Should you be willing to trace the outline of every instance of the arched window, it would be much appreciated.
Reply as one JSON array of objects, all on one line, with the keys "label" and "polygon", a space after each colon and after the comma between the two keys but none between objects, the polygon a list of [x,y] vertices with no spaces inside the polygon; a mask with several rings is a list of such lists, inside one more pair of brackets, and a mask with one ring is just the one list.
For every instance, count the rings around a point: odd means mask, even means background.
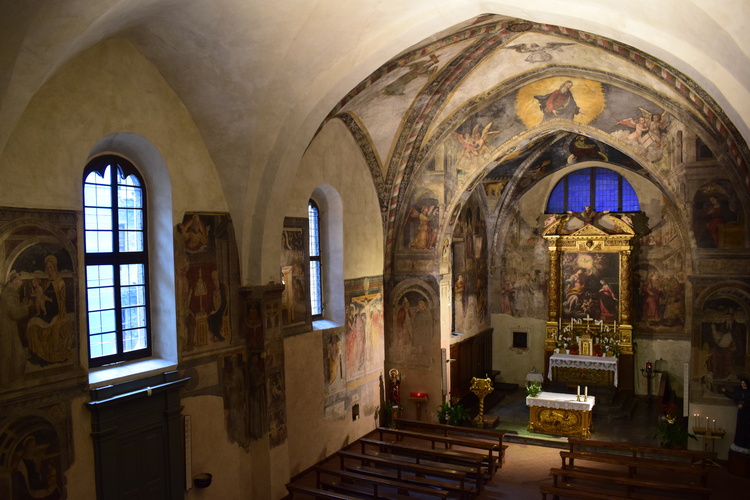
[{"label": "arched window", "polygon": [[148,259],[146,191],[142,176],[130,162],[117,156],[109,155],[96,158],[85,167],[83,179],[84,225],[89,361],[91,367],[150,356],[152,350],[149,325]]},{"label": "arched window", "polygon": [[309,247],[310,269],[310,290],[311,312],[313,321],[323,317],[323,304],[321,258],[320,216],[320,211],[317,204],[313,200],[309,200],[308,208],[309,228]]},{"label": "arched window", "polygon": [[614,212],[640,211],[640,207],[637,195],[630,183],[621,175],[610,169],[598,167],[577,170],[569,174],[559,181],[549,196],[546,213],[563,213],[569,210],[574,211],[581,211],[588,204],[597,212],[608,210]]}]

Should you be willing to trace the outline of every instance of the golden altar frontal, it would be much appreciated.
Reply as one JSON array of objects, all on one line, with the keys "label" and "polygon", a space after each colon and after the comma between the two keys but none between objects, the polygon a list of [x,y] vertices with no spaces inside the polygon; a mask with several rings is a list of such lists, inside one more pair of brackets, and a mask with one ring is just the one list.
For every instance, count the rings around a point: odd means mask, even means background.
[{"label": "golden altar frontal", "polygon": [[534,397],[527,397],[526,402],[530,410],[530,416],[527,428],[530,432],[589,438],[593,429],[592,411],[595,403],[595,396],[581,396],[577,399],[577,395],[548,392],[543,392]]}]

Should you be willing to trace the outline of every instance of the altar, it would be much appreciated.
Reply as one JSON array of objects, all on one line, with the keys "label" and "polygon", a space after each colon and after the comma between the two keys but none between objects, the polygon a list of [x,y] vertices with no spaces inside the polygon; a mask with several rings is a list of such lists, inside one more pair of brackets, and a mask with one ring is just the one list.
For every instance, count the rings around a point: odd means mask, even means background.
[{"label": "altar", "polygon": [[618,387],[618,357],[592,356],[554,353],[549,357],[548,379],[555,382],[560,382],[578,385],[584,385]]},{"label": "altar", "polygon": [[530,432],[589,438],[593,429],[592,411],[595,404],[595,396],[590,396],[577,398],[576,395],[550,392],[542,392],[536,396],[530,396],[526,397],[526,403],[530,410],[530,416],[527,428]]}]

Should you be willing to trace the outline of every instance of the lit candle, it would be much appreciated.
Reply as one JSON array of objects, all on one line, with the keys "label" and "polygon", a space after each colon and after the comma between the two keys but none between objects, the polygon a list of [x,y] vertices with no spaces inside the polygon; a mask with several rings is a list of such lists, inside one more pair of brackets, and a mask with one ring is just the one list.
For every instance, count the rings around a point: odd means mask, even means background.
[{"label": "lit candle", "polygon": [[706,417],[706,424],[705,429],[708,430],[709,428],[709,419],[710,418]]},{"label": "lit candle", "polygon": [[714,419],[712,420],[713,424],[713,430],[716,431],[716,420]]},{"label": "lit candle", "polygon": [[694,415],[694,426],[697,427],[698,427],[698,419],[699,415],[700,414],[696,413]]}]

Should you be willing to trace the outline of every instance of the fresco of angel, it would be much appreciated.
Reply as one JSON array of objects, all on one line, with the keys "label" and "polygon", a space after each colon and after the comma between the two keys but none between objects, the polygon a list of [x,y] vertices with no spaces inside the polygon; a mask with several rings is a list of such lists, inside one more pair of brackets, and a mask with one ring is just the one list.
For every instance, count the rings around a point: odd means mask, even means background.
[{"label": "fresco of angel", "polygon": [[531,63],[538,62],[546,62],[552,59],[552,55],[547,51],[553,51],[562,52],[562,47],[564,46],[575,45],[572,43],[560,43],[548,42],[544,47],[534,43],[528,45],[524,43],[505,47],[507,49],[512,49],[520,53],[527,53],[529,54],[524,60]]},{"label": "fresco of angel", "polygon": [[622,130],[615,131],[612,135],[638,149],[647,156],[650,161],[658,161],[662,156],[663,134],[671,123],[667,112],[657,113],[652,113],[639,106],[641,116],[623,119],[615,125],[622,125],[632,129],[632,131]]},{"label": "fresco of angel", "polygon": [[480,134],[479,130],[480,126],[478,123],[474,128],[471,133],[462,134],[454,131],[454,134],[461,145],[464,149],[464,157],[471,159],[480,156],[489,151],[487,144],[487,140],[492,136],[500,133],[500,131],[495,131],[491,130],[493,122],[489,122],[482,130]]}]

